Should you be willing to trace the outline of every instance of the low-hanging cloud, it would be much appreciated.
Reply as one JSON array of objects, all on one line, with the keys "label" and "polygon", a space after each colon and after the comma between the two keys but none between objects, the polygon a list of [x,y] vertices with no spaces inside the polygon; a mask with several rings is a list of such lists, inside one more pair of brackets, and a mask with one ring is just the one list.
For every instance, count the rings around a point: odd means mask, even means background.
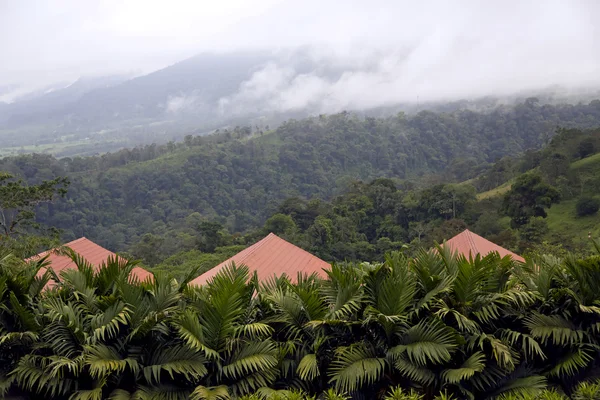
[{"label": "low-hanging cloud", "polygon": [[[174,0],[170,2],[148,2],[141,0],[110,0],[98,3],[62,0],[50,5],[32,0],[0,4],[0,48],[4,57],[0,67],[0,85],[20,84],[24,87],[42,86],[88,74],[111,74],[135,69],[150,72],[202,51],[230,51],[244,49],[291,49],[306,46],[312,69],[299,67],[293,51],[288,58],[282,55],[253,74],[234,94],[223,97],[216,106],[224,113],[251,109],[293,110],[303,108],[327,111],[384,105],[401,101],[424,101],[504,94],[555,85],[571,88],[599,85],[600,73],[600,26],[596,21],[600,8],[598,0],[522,0],[488,1],[473,0],[404,2],[395,0],[347,1],[235,0],[208,3],[189,0]],[[171,99],[165,109],[173,111],[194,106],[185,94]]]},{"label": "low-hanging cloud", "polygon": [[172,113],[191,112],[199,107],[200,100],[198,96],[194,94],[182,94],[175,96],[170,96],[166,103],[165,109],[168,113]]},{"label": "low-hanging cloud", "polygon": [[[291,111],[306,108],[321,112],[334,112],[346,109],[363,109],[409,102],[450,100],[488,96],[504,96],[543,90],[551,86],[567,90],[600,89],[600,39],[594,30],[588,31],[582,27],[571,27],[570,32],[564,31],[562,36],[556,33],[554,27],[533,21],[531,26],[525,27],[520,31],[506,31],[501,35],[493,35],[494,29],[474,30],[459,24],[432,28],[430,32],[414,42],[396,46],[360,47],[356,51],[325,46],[314,46],[308,50],[307,56],[313,63],[313,70],[304,73],[295,68],[294,63],[284,57],[265,66],[243,83],[236,94],[220,99],[220,111],[234,113],[256,111]],[[333,77],[322,73],[322,65],[342,66],[343,72]]]}]

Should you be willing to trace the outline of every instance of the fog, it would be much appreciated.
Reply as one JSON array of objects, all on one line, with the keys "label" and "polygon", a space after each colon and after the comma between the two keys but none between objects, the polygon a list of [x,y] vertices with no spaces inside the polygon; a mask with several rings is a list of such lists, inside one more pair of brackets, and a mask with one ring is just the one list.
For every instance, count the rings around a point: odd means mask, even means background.
[{"label": "fog", "polygon": [[[237,93],[219,100],[221,112],[245,112],[249,108],[258,109],[291,110],[308,107],[323,111],[380,106],[402,101],[442,100],[490,95],[504,95],[556,85],[573,90],[600,86],[600,27],[594,21],[600,13],[600,2],[594,0],[540,1],[329,1],[231,0],[218,2],[118,0],[99,2],[72,0],[37,1],[29,0],[16,1],[0,0],[0,89],[0,100],[9,101],[19,95],[57,82],[72,81],[79,77],[133,72],[147,73],[204,51],[224,52],[245,49],[267,49],[278,51],[304,46],[313,63],[346,71],[336,76],[329,76],[318,71],[301,72],[283,57],[264,66],[241,85]],[[165,99],[167,110],[175,112],[197,104],[194,94]]]}]

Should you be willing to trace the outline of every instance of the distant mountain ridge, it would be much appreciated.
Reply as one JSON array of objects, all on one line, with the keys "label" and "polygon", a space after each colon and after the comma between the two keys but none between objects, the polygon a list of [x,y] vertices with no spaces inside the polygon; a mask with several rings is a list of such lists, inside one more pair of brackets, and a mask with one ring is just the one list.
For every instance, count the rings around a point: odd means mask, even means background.
[{"label": "distant mountain ridge", "polygon": [[[472,100],[397,102],[401,97],[388,96],[381,99],[370,89],[369,80],[381,73],[384,79],[395,79],[396,73],[381,66],[386,54],[373,53],[362,61],[337,59],[332,55],[308,47],[273,51],[241,51],[225,53],[204,53],[143,76],[134,77],[122,75],[80,79],[72,84],[51,86],[44,92],[24,97],[10,104],[0,102],[0,139],[4,141],[5,154],[16,154],[20,152],[47,151],[53,154],[62,154],[65,147],[73,148],[68,154],[97,154],[116,149],[154,142],[158,143],[181,139],[185,134],[210,132],[218,128],[255,125],[274,127],[286,120],[346,110],[373,116],[395,115],[398,111],[417,112],[425,109],[446,112],[465,109],[476,111],[493,111],[498,105],[529,97],[529,92],[502,99],[491,96]],[[591,89],[581,98],[572,98],[574,94],[555,87],[539,91],[541,103],[557,104],[567,99],[572,103],[600,97],[600,92]],[[367,102],[353,102],[357,98],[367,98]],[[356,86],[359,81],[368,86],[361,88]],[[35,146],[55,146],[42,149]]]},{"label": "distant mountain ridge", "polygon": [[250,78],[253,72],[270,60],[268,52],[242,52],[226,54],[204,54],[193,57],[152,73],[131,79],[121,76],[90,79],[81,79],[69,86],[32,99],[12,103],[5,106],[0,116],[0,128],[17,128],[23,125],[45,123],[60,124],[101,123],[108,119],[122,121],[139,118],[162,119],[177,109],[178,102],[183,103],[182,99],[194,98],[194,113],[200,116],[216,112],[218,99],[236,92],[242,82]]}]

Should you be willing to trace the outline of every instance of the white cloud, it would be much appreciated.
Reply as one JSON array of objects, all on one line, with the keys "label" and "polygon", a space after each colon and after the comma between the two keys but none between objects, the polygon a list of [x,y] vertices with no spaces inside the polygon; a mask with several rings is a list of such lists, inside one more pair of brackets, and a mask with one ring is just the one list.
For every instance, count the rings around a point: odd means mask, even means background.
[{"label": "white cloud", "polygon": [[[494,1],[465,0],[453,1],[438,0],[410,1],[385,0],[359,1],[225,0],[217,2],[190,0],[155,1],[145,0],[110,0],[99,2],[72,0],[0,2],[0,85],[20,83],[26,88],[39,87],[55,81],[73,80],[82,75],[105,74],[141,69],[148,72],[205,50],[220,51],[254,48],[274,49],[310,45],[310,55],[317,64],[347,69],[347,73],[335,79],[325,76],[319,71],[301,73],[284,61],[265,67],[242,86],[238,94],[221,100],[221,110],[248,107],[247,99],[259,99],[258,108],[267,103],[281,109],[294,109],[309,105],[329,110],[429,98],[449,98],[497,93],[555,84],[582,86],[598,83],[600,67],[600,26],[595,22],[600,10],[600,2],[593,0],[516,0]],[[173,107],[188,103],[176,98]]]}]

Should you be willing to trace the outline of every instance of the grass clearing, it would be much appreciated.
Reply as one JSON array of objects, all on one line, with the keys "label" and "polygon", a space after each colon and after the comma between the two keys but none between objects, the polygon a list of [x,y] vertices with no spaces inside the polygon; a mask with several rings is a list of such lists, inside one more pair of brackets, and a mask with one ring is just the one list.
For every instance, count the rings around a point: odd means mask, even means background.
[{"label": "grass clearing", "polygon": [[590,231],[593,237],[600,237],[600,219],[598,214],[582,217],[577,216],[575,209],[577,199],[570,200],[565,200],[558,204],[553,205],[547,211],[548,215],[546,219],[550,232],[557,232],[572,239],[576,243],[583,243],[587,242]]},{"label": "grass clearing", "polygon": [[600,166],[600,153],[591,156],[574,162],[571,164],[571,168],[576,169],[586,168],[586,169],[590,167],[596,167]]},{"label": "grass clearing", "polygon": [[495,188],[488,191],[477,194],[477,198],[478,200],[482,200],[491,198],[503,195],[510,190],[513,182],[513,180],[510,180]]}]

